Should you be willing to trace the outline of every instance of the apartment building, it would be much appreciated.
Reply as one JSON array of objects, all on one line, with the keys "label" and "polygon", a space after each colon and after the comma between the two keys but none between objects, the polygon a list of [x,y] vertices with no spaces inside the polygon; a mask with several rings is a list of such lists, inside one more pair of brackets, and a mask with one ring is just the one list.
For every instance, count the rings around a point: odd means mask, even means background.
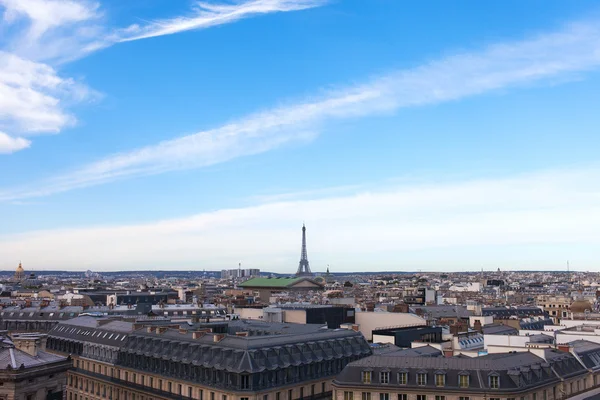
[{"label": "apartment building", "polygon": [[598,378],[594,369],[581,363],[574,354],[553,349],[541,349],[537,351],[501,353],[472,358],[462,356],[454,357],[434,357],[406,356],[401,352],[364,358],[348,365],[333,382],[335,400],[494,400],[498,399],[517,400],[551,400],[564,399],[596,387]]},{"label": "apartment building", "polygon": [[303,325],[254,321],[232,321],[228,323],[199,325],[192,330],[173,325],[146,325],[86,317],[80,317],[60,324],[51,331],[48,347],[59,353],[72,353],[75,368],[69,372],[67,387],[67,400],[160,400],[190,398],[201,400],[272,400],[319,399],[331,397],[331,381],[348,363],[373,354],[363,335],[356,331],[324,329],[317,325]]}]

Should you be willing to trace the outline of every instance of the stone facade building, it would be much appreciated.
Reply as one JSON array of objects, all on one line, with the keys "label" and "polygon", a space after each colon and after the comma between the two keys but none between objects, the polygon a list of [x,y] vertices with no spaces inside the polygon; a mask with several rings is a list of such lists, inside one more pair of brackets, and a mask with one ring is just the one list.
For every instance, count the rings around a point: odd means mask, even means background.
[{"label": "stone facade building", "polygon": [[63,398],[63,392],[66,382],[67,371],[71,366],[71,359],[46,352],[45,347],[46,338],[42,335],[27,334],[13,336],[12,340],[6,336],[0,337],[0,399],[5,400],[59,400]]},{"label": "stone facade building", "polygon": [[192,329],[185,329],[175,325],[139,324],[87,317],[81,317],[61,323],[50,332],[48,347],[61,354],[71,353],[76,367],[69,373],[67,387],[67,400],[148,400],[192,398],[202,400],[286,400],[331,398],[331,380],[349,363],[372,354],[369,345],[359,332],[339,329],[327,329],[317,325],[301,325],[252,321],[233,321],[225,323],[199,324]]},{"label": "stone facade building", "polygon": [[[493,354],[472,358],[462,356],[454,357],[443,357],[440,352],[438,357],[405,356],[406,352],[399,352],[364,358],[348,365],[334,381],[334,400],[340,400],[541,400],[551,400],[562,399],[590,390],[598,385],[597,373],[600,359],[593,365],[584,365],[576,348],[572,353],[553,349],[536,349],[531,351]],[[579,350],[586,350],[585,360],[591,362],[590,351],[600,355],[600,346],[593,344],[578,346]]]}]

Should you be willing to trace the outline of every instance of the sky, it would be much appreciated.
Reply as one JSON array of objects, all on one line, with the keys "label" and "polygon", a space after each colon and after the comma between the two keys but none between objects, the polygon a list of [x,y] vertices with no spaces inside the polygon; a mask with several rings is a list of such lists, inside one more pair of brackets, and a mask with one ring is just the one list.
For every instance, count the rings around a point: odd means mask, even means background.
[{"label": "sky", "polygon": [[12,270],[22,261],[25,269],[117,271],[126,270],[215,270],[242,267],[294,274],[299,262],[302,224],[306,223],[309,261],[313,271],[399,271],[564,270],[568,259],[572,270],[599,271],[600,221],[600,7],[596,1],[508,0],[503,2],[362,0],[0,0],[0,270]]}]

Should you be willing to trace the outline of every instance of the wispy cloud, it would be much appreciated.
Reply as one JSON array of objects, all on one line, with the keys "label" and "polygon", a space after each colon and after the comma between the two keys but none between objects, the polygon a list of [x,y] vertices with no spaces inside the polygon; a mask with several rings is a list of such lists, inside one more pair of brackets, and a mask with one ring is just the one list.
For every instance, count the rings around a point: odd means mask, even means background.
[{"label": "wispy cloud", "polygon": [[100,1],[84,0],[0,0],[0,6],[5,8],[4,23],[8,25],[17,25],[9,48],[18,55],[39,61],[58,63],[70,61],[83,57],[93,52],[119,43],[175,34],[181,32],[202,29],[235,22],[242,19],[263,14],[296,11],[322,6],[328,0],[248,0],[231,3],[217,2],[191,1],[192,6],[186,15],[133,24],[123,28],[111,26],[102,10]]},{"label": "wispy cloud", "polygon": [[233,4],[217,4],[200,1],[196,2],[191,16],[153,21],[146,25],[132,25],[115,33],[112,40],[120,42],[144,39],[148,38],[173,34],[186,31],[205,28],[233,22],[254,15],[281,12],[297,11],[317,7],[325,4],[328,0],[252,0]]},{"label": "wispy cloud", "polygon": [[324,0],[250,0],[232,4],[196,2],[189,16],[153,21],[143,25],[132,25],[124,29],[113,29],[106,25],[99,1],[83,0],[0,0],[0,26],[3,30],[2,42],[6,48],[0,49],[0,128],[6,132],[3,137],[5,153],[24,149],[31,143],[27,140],[13,137],[50,132],[55,133],[74,124],[77,118],[67,109],[73,104],[96,97],[97,93],[80,82],[59,76],[56,70],[56,65],[83,57],[94,51],[120,42],[137,40],[230,23],[253,15],[300,10],[324,5]]},{"label": "wispy cloud", "polygon": [[401,108],[427,105],[456,100],[497,90],[547,81],[594,69],[600,66],[600,22],[592,21],[570,24],[559,31],[543,34],[524,41],[491,45],[482,51],[458,54],[430,62],[412,69],[396,71],[370,80],[362,84],[328,91],[305,101],[278,107],[246,117],[220,127],[177,138],[108,157],[37,185],[35,189],[21,188],[0,192],[0,200],[41,196],[87,186],[123,179],[181,169],[201,167],[271,150],[298,140],[306,140],[316,136],[329,123],[333,121],[392,112]]},{"label": "wispy cloud", "polygon": [[[600,243],[597,227],[600,223],[600,168],[594,166],[575,169],[553,170],[495,179],[454,181],[441,184],[434,181],[416,184],[390,185],[369,191],[359,190],[343,195],[317,195],[313,197],[260,203],[244,208],[225,209],[178,218],[131,225],[110,225],[28,232],[0,237],[0,260],[18,260],[27,254],[26,265],[31,268],[118,269],[124,265],[134,268],[196,268],[217,269],[236,265],[242,259],[245,265],[281,272],[294,272],[299,255],[299,229],[304,219],[308,225],[309,255],[313,269],[322,271],[329,262],[338,270],[394,269],[489,268],[561,268],[568,257],[580,268],[597,268],[596,248]],[[12,268],[11,264],[3,264],[0,268]],[[519,246],[521,251],[506,251]]]}]

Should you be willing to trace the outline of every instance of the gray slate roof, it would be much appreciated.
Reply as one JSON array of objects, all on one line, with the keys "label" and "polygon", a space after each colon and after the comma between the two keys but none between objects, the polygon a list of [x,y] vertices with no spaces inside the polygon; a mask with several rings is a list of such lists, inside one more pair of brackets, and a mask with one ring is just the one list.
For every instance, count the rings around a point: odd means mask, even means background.
[{"label": "gray slate roof", "polygon": [[33,356],[23,351],[16,349],[11,340],[5,337],[0,337],[0,370],[5,370],[10,367],[12,369],[17,369],[22,367],[27,368],[31,368],[50,364],[63,362],[67,360],[65,357],[63,357],[43,351],[39,351],[37,356]]}]

